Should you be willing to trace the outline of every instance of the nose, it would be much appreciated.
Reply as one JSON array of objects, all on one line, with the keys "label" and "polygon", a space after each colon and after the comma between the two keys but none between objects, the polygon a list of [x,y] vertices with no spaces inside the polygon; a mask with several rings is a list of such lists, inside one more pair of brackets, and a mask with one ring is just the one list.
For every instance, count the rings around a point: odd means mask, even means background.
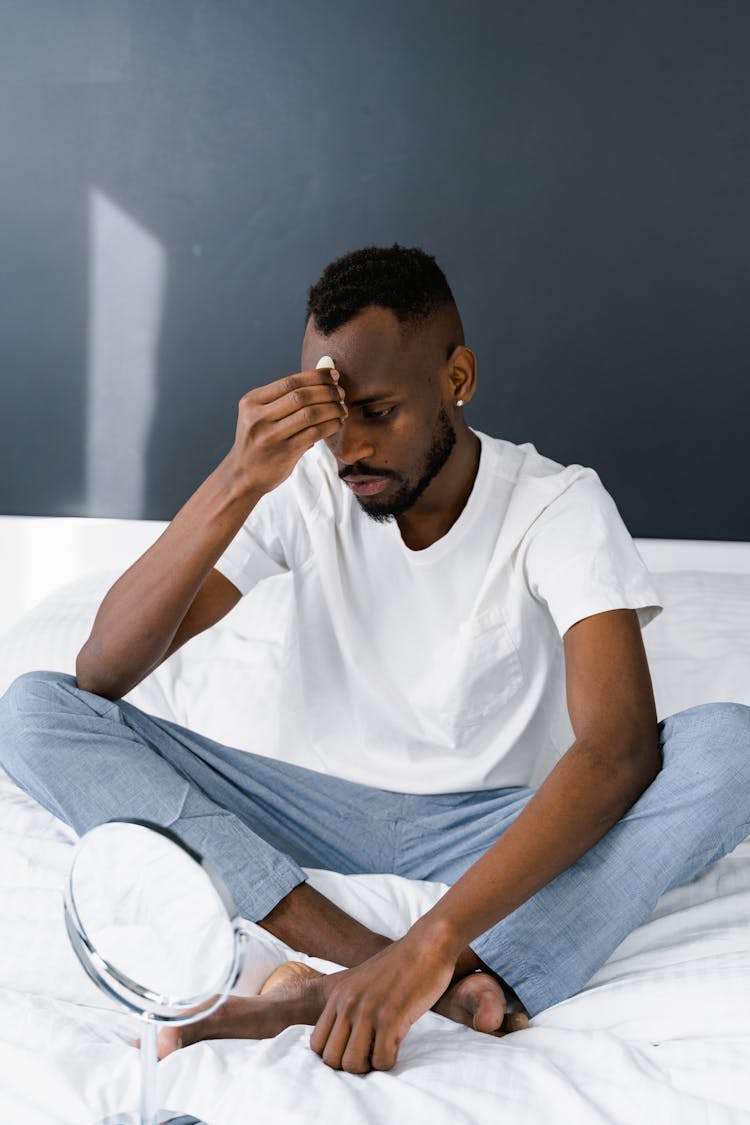
[{"label": "nose", "polygon": [[366,432],[366,425],[352,416],[352,411],[344,420],[339,432],[327,439],[327,445],[336,458],[340,465],[351,465],[361,461],[371,461],[375,459],[375,445]]}]

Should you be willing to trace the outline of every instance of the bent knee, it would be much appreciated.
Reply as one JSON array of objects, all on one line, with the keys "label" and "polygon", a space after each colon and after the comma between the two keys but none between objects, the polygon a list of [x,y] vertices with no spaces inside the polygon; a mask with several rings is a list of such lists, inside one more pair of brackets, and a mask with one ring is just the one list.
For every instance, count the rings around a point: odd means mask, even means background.
[{"label": "bent knee", "polygon": [[750,782],[750,707],[739,703],[728,702],[704,705],[708,708],[708,720],[714,732],[718,749],[728,760],[731,769],[735,771],[738,779],[743,778]]},{"label": "bent knee", "polygon": [[17,715],[32,713],[47,709],[51,706],[59,708],[61,696],[68,693],[71,687],[76,688],[75,678],[70,674],[51,671],[33,671],[22,674],[13,681],[0,702],[9,713]]},{"label": "bent knee", "polygon": [[681,758],[692,753],[705,769],[707,775],[716,777],[722,774],[731,780],[750,777],[750,706],[734,702],[718,702],[700,705],[675,714],[663,721],[665,752],[673,751]]}]

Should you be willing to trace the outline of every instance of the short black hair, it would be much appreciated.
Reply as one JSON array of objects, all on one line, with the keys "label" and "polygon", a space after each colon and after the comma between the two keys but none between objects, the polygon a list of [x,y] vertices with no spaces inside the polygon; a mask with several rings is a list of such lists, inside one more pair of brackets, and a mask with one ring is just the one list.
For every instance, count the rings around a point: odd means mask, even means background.
[{"label": "short black hair", "polygon": [[445,276],[433,257],[416,247],[404,247],[395,243],[390,247],[369,246],[352,252],[328,264],[319,281],[309,289],[306,319],[312,316],[318,329],[325,335],[330,335],[364,309],[374,305],[392,310],[402,325],[411,326],[424,321],[441,308],[456,303]]}]

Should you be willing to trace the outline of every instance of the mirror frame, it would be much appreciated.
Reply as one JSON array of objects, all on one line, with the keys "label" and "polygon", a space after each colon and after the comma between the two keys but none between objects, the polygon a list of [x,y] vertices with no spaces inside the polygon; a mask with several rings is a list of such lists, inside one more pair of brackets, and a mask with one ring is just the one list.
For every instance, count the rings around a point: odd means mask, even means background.
[{"label": "mirror frame", "polygon": [[[247,935],[228,889],[212,864],[169,829],[149,821],[133,818],[122,818],[102,822],[86,832],[77,843],[64,888],[64,919],[69,938],[78,959],[90,979],[107,994],[143,1018],[165,1023],[184,1025],[205,1018],[220,1006],[239,977]],[[176,845],[205,871],[225,910],[233,932],[233,949],[231,963],[223,983],[211,992],[177,1000],[137,983],[105,959],[95,948],[80,917],[73,889],[75,865],[81,848],[92,834],[110,824],[131,824],[156,832]],[[186,1015],[186,1009],[199,1007],[200,1011]]]}]

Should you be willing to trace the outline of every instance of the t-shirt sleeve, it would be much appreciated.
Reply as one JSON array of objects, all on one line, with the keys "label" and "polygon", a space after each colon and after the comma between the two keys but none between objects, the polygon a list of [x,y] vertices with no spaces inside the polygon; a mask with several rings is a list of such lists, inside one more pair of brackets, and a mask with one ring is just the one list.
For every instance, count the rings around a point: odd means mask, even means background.
[{"label": "t-shirt sleeve", "polygon": [[283,486],[261,498],[237,534],[214,566],[245,595],[261,581],[286,573],[294,568],[304,530],[300,520],[296,519],[296,507],[288,489]]},{"label": "t-shirt sleeve", "polygon": [[628,608],[636,610],[642,629],[662,611],[662,605],[650,575],[613,501],[594,470],[584,468],[559,495],[545,507],[528,530],[524,546],[524,564],[526,581],[533,596],[546,604],[561,637],[576,622],[594,614],[615,609]]}]

